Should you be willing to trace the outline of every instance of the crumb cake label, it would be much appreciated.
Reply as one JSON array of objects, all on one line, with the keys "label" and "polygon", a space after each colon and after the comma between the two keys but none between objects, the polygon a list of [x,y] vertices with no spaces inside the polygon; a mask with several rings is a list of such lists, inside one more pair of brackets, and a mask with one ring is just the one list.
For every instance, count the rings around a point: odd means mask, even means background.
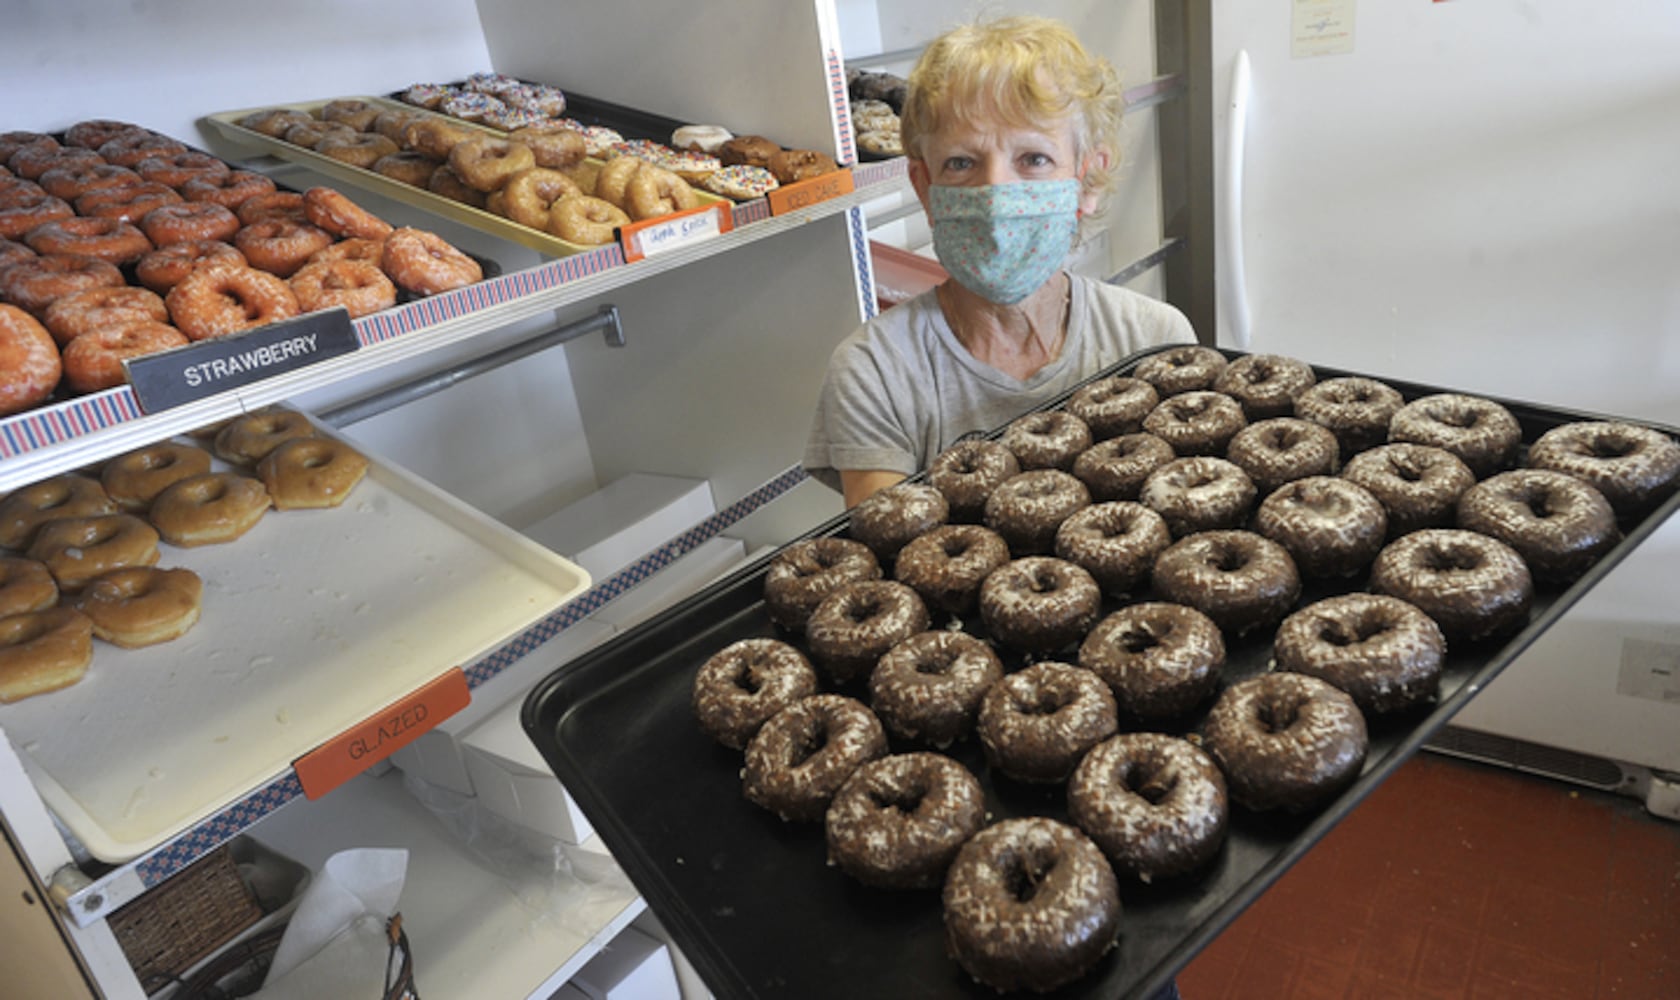
[{"label": "crumb cake label", "polygon": [[203,340],[183,347],[125,361],[128,377],[143,412],[152,414],[355,351],[360,346],[347,310],[335,308],[225,336]]},{"label": "crumb cake label", "polygon": [[377,762],[390,756],[469,704],[472,696],[465,675],[459,668],[453,668],[395,703],[346,730],[324,744],[293,762],[293,768],[308,800],[318,799]]}]

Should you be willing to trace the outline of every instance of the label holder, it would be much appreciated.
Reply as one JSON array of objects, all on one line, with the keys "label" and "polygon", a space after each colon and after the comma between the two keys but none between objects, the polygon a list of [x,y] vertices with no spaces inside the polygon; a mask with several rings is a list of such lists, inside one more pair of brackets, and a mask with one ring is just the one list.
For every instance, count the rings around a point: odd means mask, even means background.
[{"label": "label holder", "polygon": [[626,262],[631,263],[697,243],[733,231],[733,211],[727,203],[715,202],[629,224],[619,228],[619,238]]},{"label": "label holder", "polygon": [[374,764],[390,756],[468,705],[472,697],[464,672],[457,666],[353,726],[293,762],[293,768],[308,800],[319,799]]},{"label": "label holder", "polygon": [[843,168],[773,189],[766,195],[772,216],[782,215],[851,193],[856,189],[852,171],[848,166]]},{"label": "label holder", "polygon": [[124,368],[142,412],[153,414],[248,385],[358,350],[360,343],[347,309],[337,307],[123,361]]}]

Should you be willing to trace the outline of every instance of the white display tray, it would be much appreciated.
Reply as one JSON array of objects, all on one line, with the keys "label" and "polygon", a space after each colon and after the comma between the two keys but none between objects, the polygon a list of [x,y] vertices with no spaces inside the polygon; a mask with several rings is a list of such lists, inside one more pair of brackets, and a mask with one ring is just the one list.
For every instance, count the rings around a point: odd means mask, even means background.
[{"label": "white display tray", "polygon": [[78,685],[0,707],[0,727],[17,749],[43,800],[95,858],[123,862],[160,845],[288,770],[294,760],[454,667],[470,664],[590,586],[586,571],[371,453],[369,473],[341,508],[269,512],[250,532],[232,543],[184,549],[162,544],[159,565],[191,567],[205,580],[201,621],[181,639],[131,651],[96,641],[91,667]]}]

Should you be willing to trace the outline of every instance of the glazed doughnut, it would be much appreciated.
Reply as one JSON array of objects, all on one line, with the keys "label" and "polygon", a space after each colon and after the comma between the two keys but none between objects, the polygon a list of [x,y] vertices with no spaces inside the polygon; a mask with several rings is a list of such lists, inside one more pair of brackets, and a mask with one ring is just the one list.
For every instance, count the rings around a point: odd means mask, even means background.
[{"label": "glazed doughnut", "polygon": [[1146,882],[1186,874],[1202,868],[1216,856],[1228,835],[1229,811],[1225,779],[1210,756],[1189,741],[1161,733],[1133,733],[1114,736],[1092,749],[1078,765],[1068,783],[1069,817],[1100,847],[1119,875]]},{"label": "glazed doughnut", "polygon": [[520,224],[546,232],[549,225],[551,209],[554,203],[563,197],[581,195],[581,190],[571,178],[557,170],[534,167],[516,174],[508,180],[501,192],[507,217]]},{"label": "glazed doughnut", "polygon": [[1302,392],[1295,402],[1295,416],[1323,426],[1336,435],[1342,460],[1387,441],[1392,416],[1405,404],[1401,393],[1381,381],[1362,377],[1338,377],[1319,382]]},{"label": "glazed doughnut", "polygon": [[1445,652],[1445,640],[1437,624],[1420,609],[1398,598],[1379,594],[1353,593],[1322,599],[1290,615],[1279,627],[1273,644],[1276,669],[1316,677],[1347,693],[1364,713],[1379,714],[1408,709],[1435,700]]},{"label": "glazed doughnut", "polygon": [[257,464],[257,471],[277,510],[320,509],[341,506],[364,476],[369,464],[365,457],[340,440],[316,437],[303,437],[284,441],[267,453]]},{"label": "glazed doughnut", "polygon": [[384,156],[374,162],[371,169],[376,173],[415,187],[425,189],[440,163],[417,152],[406,150]]},{"label": "glazed doughnut", "polygon": [[458,144],[479,134],[471,129],[467,129],[435,117],[426,116],[413,121],[405,128],[403,137],[400,143],[403,147],[440,161],[448,159],[451,151]]},{"label": "glazed doughnut", "polygon": [[351,318],[359,318],[395,305],[397,295],[395,286],[375,262],[351,259],[311,260],[291,277],[289,285],[297,299],[301,311],[307,313],[341,306],[347,309]]},{"label": "glazed doughnut", "polygon": [[222,174],[195,177],[181,186],[180,193],[189,203],[210,202],[234,210],[251,198],[261,195],[275,193],[276,184],[266,176],[246,170],[231,170]]},{"label": "glazed doughnut", "polygon": [[945,495],[951,520],[969,522],[978,521],[983,517],[986,503],[995,488],[1021,471],[1013,453],[999,441],[986,439],[973,439],[959,442],[939,453],[928,466],[927,482]]},{"label": "glazed doughnut", "polygon": [[480,134],[475,134],[454,145],[448,152],[448,162],[452,170],[471,187],[487,193],[498,189],[513,176],[536,165],[534,155],[528,146]]},{"label": "glazed doughnut", "polygon": [[800,149],[786,149],[773,154],[766,166],[781,184],[790,184],[836,171],[838,166],[832,157],[819,151]]},{"label": "glazed doughnut", "polygon": [[[81,148],[51,148],[41,145],[32,145],[16,151],[6,162],[8,169],[19,178],[34,181],[55,167],[75,165],[97,165],[108,161],[93,151]],[[122,166],[133,166],[125,162]]]},{"label": "glazed doughnut", "polygon": [[12,703],[28,697],[68,687],[82,679],[92,658],[92,626],[86,616],[70,608],[53,608],[0,619],[0,703]]},{"label": "glazed doughnut", "polygon": [[0,238],[15,240],[24,240],[28,233],[41,226],[74,218],[75,212],[70,204],[41,190],[32,192],[15,188],[7,198],[8,204],[0,210]]},{"label": "glazed doughnut", "polygon": [[0,133],[0,163],[4,163],[21,150],[32,147],[41,146],[51,150],[60,148],[59,141],[49,134],[30,131],[17,130]]},{"label": "glazed doughnut", "polygon": [[152,133],[143,129],[119,134],[98,146],[98,155],[108,162],[127,167],[133,167],[143,160],[158,156],[168,156],[189,151],[185,145],[169,137]]},{"label": "glazed doughnut", "polygon": [[1086,507],[1069,516],[1058,529],[1055,544],[1055,556],[1081,567],[1091,574],[1103,592],[1118,597],[1139,593],[1147,585],[1154,559],[1172,543],[1172,535],[1165,521],[1159,514],[1140,504],[1131,502],[1105,502]]},{"label": "glazed doughnut", "polygon": [[13,615],[43,610],[55,606],[59,596],[57,585],[47,567],[37,560],[0,555],[0,620]]},{"label": "glazed doughnut", "polygon": [[288,129],[296,125],[316,121],[313,117],[304,112],[291,109],[271,109],[254,112],[241,118],[236,122],[240,126],[273,138],[281,138]]},{"label": "glazed doughnut", "polygon": [[1475,481],[1475,475],[1458,457],[1443,449],[1422,445],[1400,443],[1381,446],[1355,455],[1343,468],[1341,475],[1364,488],[1377,498],[1387,513],[1390,537],[1397,537],[1422,528],[1450,526],[1455,523],[1457,501]]},{"label": "glazed doughnut", "polygon": [[633,220],[642,220],[696,207],[699,203],[691,186],[675,173],[653,165],[644,165],[630,177],[625,190],[625,208]]},{"label": "glazed doughnut", "polygon": [[876,580],[847,583],[833,591],[813,609],[805,629],[808,650],[814,663],[836,682],[843,683],[859,678],[867,678],[879,659],[892,647],[929,627],[930,619],[925,604],[911,587],[894,581]]},{"label": "glazed doughnut", "polygon": [[701,181],[701,186],[710,192],[737,201],[747,201],[763,197],[780,186],[774,175],[764,168],[741,165],[720,168]]},{"label": "glazed doughnut", "polygon": [[5,416],[34,407],[50,397],[62,376],[62,365],[58,350],[51,336],[41,324],[23,310],[11,305],[0,304],[0,416]]},{"label": "glazed doughnut", "polygon": [[1245,471],[1231,461],[1207,456],[1173,459],[1148,476],[1139,492],[1139,502],[1160,514],[1175,537],[1187,536],[1196,532],[1240,527],[1245,521],[1258,492]]},{"label": "glazed doughnut", "polygon": [[409,125],[425,116],[402,109],[391,109],[378,112],[366,130],[385,136],[400,146],[404,144],[405,136]]},{"label": "glazed doughnut", "polygon": [[1229,687],[1210,710],[1204,726],[1203,746],[1223,771],[1231,799],[1251,810],[1301,812],[1315,807],[1340,793],[1359,776],[1367,752],[1368,737],[1364,719],[1352,698],[1323,680],[1297,673],[1265,673]]},{"label": "glazed doughnut", "polygon": [[107,217],[65,219],[43,225],[30,231],[25,238],[26,244],[42,255],[78,255],[96,258],[118,266],[134,263],[153,249],[152,243],[139,228],[127,222]]},{"label": "glazed doughnut", "polygon": [[1113,376],[1099,379],[1082,387],[1070,396],[1065,405],[1066,410],[1086,423],[1093,438],[1100,441],[1142,431],[1143,419],[1158,405],[1159,396],[1154,387],[1144,380],[1123,376]]},{"label": "glazed doughnut", "polygon": [[319,250],[309,258],[308,264],[346,260],[367,262],[378,266],[382,261],[384,249],[384,241],[352,238],[339,241]]},{"label": "glazed doughnut", "polygon": [[1138,499],[1143,485],[1150,475],[1176,457],[1171,445],[1151,434],[1139,432],[1099,441],[1076,458],[1072,470],[1073,475],[1085,483],[1095,501],[1129,501]]},{"label": "glazed doughnut", "polygon": [[1224,355],[1213,348],[1195,345],[1172,348],[1150,356],[1140,362],[1133,373],[1135,377],[1152,385],[1162,398],[1189,391],[1210,390],[1228,363]]},{"label": "glazed doughnut", "polygon": [[83,162],[54,167],[42,174],[38,181],[42,190],[51,195],[69,202],[90,191],[134,185],[141,182],[141,177],[134,170],[110,164]]},{"label": "glazed doughnut", "polygon": [[1497,474],[1473,485],[1459,498],[1457,526],[1498,539],[1513,548],[1523,559],[1537,583],[1564,586],[1578,578],[1621,539],[1612,508],[1600,492],[1591,485],[1564,473],[1541,469],[1521,469]]},{"label": "glazed doughnut", "polygon": [[1244,428],[1231,439],[1226,451],[1226,458],[1241,467],[1249,476],[1262,498],[1285,483],[1311,476],[1329,476],[1335,471],[1340,448],[1334,434],[1317,423],[1291,417],[1264,418]]},{"label": "glazed doughnut", "polygon": [[406,227],[395,230],[385,243],[381,266],[387,275],[401,288],[422,295],[432,295],[478,282],[484,277],[479,263],[432,232]]},{"label": "glazed doughnut", "polygon": [[902,482],[872,494],[852,509],[849,520],[849,532],[852,537],[868,546],[882,564],[890,563],[906,543],[946,522],[950,510],[944,496],[938,489],[924,483]]},{"label": "glazed doughnut", "polygon": [[1642,516],[1673,493],[1680,478],[1680,444],[1658,431],[1623,422],[1586,421],[1561,425],[1543,433],[1528,451],[1527,464],[1532,467],[1566,473],[1586,482],[1598,489],[1620,517]]},{"label": "glazed doughnut", "polygon": [[1097,676],[1111,689],[1121,713],[1149,725],[1171,723],[1205,702],[1217,690],[1227,651],[1219,628],[1210,617],[1190,606],[1163,602],[1143,602],[1124,607],[1100,620],[1082,642],[1077,663]]},{"label": "glazed doughnut", "polygon": [[399,151],[397,144],[384,136],[372,133],[358,132],[334,132],[320,137],[313,151],[336,160],[366,169],[382,157]]},{"label": "glazed doughnut", "polygon": [[548,232],[568,242],[584,246],[604,245],[613,241],[616,228],[630,224],[630,217],[608,201],[594,197],[580,195],[559,199],[551,208]]},{"label": "glazed doughnut", "polygon": [[1526,623],[1535,592],[1530,571],[1520,555],[1502,541],[1471,531],[1456,529],[1423,529],[1401,537],[1384,548],[1374,562],[1369,586],[1373,592],[1395,596],[1416,606],[1434,619],[1449,642],[1502,637],[1516,632]]},{"label": "glazed doughnut", "polygon": [[29,259],[33,259],[37,256],[34,251],[25,244],[5,239],[0,237],[0,272],[13,264]]},{"label": "glazed doughnut", "polygon": [[136,223],[147,213],[159,207],[182,203],[182,197],[171,188],[152,182],[143,181],[139,183],[121,187],[99,189],[86,192],[75,199],[75,210],[85,217],[112,219],[128,223]]},{"label": "glazed doughnut", "polygon": [[241,202],[235,210],[242,224],[249,225],[274,219],[280,219],[301,223],[307,223],[307,215],[304,209],[302,193],[288,191],[273,191],[266,194],[253,195]]},{"label": "glazed doughnut", "polygon": [[1067,411],[1043,411],[1027,414],[1013,421],[1005,428],[1000,440],[1015,456],[1022,470],[1045,469],[1070,470],[1077,456],[1092,445],[1092,435],[1089,428],[1080,418]]},{"label": "glazed doughnut", "polygon": [[366,132],[380,113],[380,109],[365,101],[352,99],[339,99],[328,102],[321,108],[320,115],[323,120],[343,123],[358,132]]},{"label": "glazed doughnut", "polygon": [[1008,544],[997,533],[978,525],[940,525],[912,539],[897,551],[894,575],[897,580],[915,589],[929,607],[959,616],[973,611],[977,604],[981,585],[989,572],[1009,562]]},{"label": "glazed doughnut", "polygon": [[172,640],[184,634],[199,620],[203,584],[198,574],[186,568],[161,569],[149,566],[112,570],[92,580],[74,602],[74,606],[90,619],[94,636],[123,648],[139,648]]},{"label": "glazed doughnut", "polygon": [[1442,393],[1423,397],[1405,405],[1392,418],[1389,431],[1390,441],[1420,444],[1443,448],[1460,458],[1478,478],[1483,478],[1513,463],[1521,442],[1521,428],[1514,416],[1504,406],[1484,398],[1462,394]]},{"label": "glazed doughnut", "polygon": [[730,139],[721,144],[716,154],[722,166],[743,165],[769,169],[770,159],[783,148],[760,135],[744,135]]},{"label": "glazed doughnut", "polygon": [[162,539],[180,548],[234,541],[253,527],[269,509],[271,499],[260,481],[232,473],[223,472],[191,477],[171,485],[155,498],[148,516]]},{"label": "glazed doughnut", "polygon": [[893,646],[881,657],[869,678],[870,704],[889,732],[900,739],[943,748],[971,733],[981,700],[987,690],[1004,676],[1000,659],[984,641],[962,632],[943,630],[918,633]]},{"label": "glazed doughnut", "polygon": [[224,242],[196,240],[173,244],[154,250],[141,259],[136,266],[136,277],[142,285],[159,295],[165,295],[191,272],[199,268],[228,267],[243,269],[249,267],[246,258],[233,246]]},{"label": "glazed doughnut", "polygon": [[691,692],[691,707],[703,732],[718,742],[737,750],[743,749],[766,721],[788,705],[818,693],[818,677],[806,658],[795,646],[769,638],[751,638],[735,641],[707,659],[696,675]]},{"label": "glazed doughnut", "polygon": [[303,266],[311,255],[334,242],[332,234],[313,225],[274,218],[246,225],[233,236],[233,245],[247,258],[252,268],[267,272],[279,278],[288,278]]},{"label": "glazed doughnut", "polygon": [[1280,544],[1247,530],[1204,531],[1179,540],[1159,556],[1152,571],[1154,588],[1163,599],[1199,609],[1224,630],[1238,636],[1256,628],[1269,628],[1285,617],[1301,593],[1301,580],[1292,558]]},{"label": "glazed doughnut", "polygon": [[336,190],[324,187],[313,187],[304,192],[302,202],[305,214],[310,223],[337,237],[383,240],[392,235],[393,227],[356,204]]},{"label": "glazed doughnut", "polygon": [[28,557],[46,565],[63,593],[76,593],[91,580],[111,570],[134,566],[149,566],[158,560],[158,532],[138,517],[120,513],[86,517],[64,518],[47,521],[38,528],[27,551]]},{"label": "glazed doughnut", "polygon": [[124,384],[128,381],[123,361],[186,345],[190,340],[176,328],[166,323],[140,319],[100,328],[79,336],[62,350],[62,362],[65,380],[74,391],[89,393]]},{"label": "glazed doughnut", "polygon": [[1213,389],[1237,399],[1250,422],[1271,418],[1291,416],[1294,412],[1296,398],[1316,383],[1316,376],[1310,365],[1295,359],[1275,354],[1250,354],[1230,362],[1214,381]]},{"label": "glazed doughnut", "polygon": [[72,125],[65,133],[65,144],[90,149],[95,149],[114,138],[136,132],[144,133],[148,131],[137,124],[118,120],[97,119],[81,121]]},{"label": "glazed doughnut", "polygon": [[11,492],[0,502],[0,547],[18,551],[26,549],[40,526],[55,519],[92,517],[116,513],[118,508],[98,482],[82,475],[68,474],[51,478]]},{"label": "glazed doughnut", "polygon": [[570,129],[559,126],[529,126],[512,131],[509,137],[510,141],[523,144],[530,148],[537,166],[556,170],[573,166],[582,160],[587,152],[587,145],[582,135]]},{"label": "glazed doughnut", "polygon": [[984,523],[1003,537],[1016,557],[1053,551],[1056,533],[1063,521],[1074,512],[1091,504],[1090,493],[1083,483],[1068,473],[1053,469],[1039,469],[1020,473],[1006,480],[993,491],[984,508]]},{"label": "glazed doughnut", "polygon": [[8,175],[0,178],[0,208],[10,208],[20,203],[40,196],[47,193],[38,183]]},{"label": "glazed doughnut", "polygon": [[126,512],[144,511],[162,490],[183,478],[209,473],[212,459],[208,452],[195,446],[166,441],[138,449],[112,459],[101,470],[100,481],[107,495]]},{"label": "glazed doughnut", "polygon": [[1181,456],[1211,455],[1223,456],[1235,435],[1248,425],[1241,406],[1231,397],[1213,391],[1187,390],[1162,400],[1143,420],[1144,430],[1164,440]]},{"label": "glazed doughnut", "polygon": [[982,698],[976,725],[988,765],[1012,779],[1029,783],[1053,783],[1065,781],[1086,751],[1117,732],[1117,710],[1114,697],[1102,680],[1089,671],[1062,662],[1042,661],[1003,678],[990,687]]},{"label": "glazed doughnut", "polygon": [[299,313],[296,297],[280,277],[253,268],[211,267],[193,270],[167,293],[165,301],[174,324],[190,339],[196,341],[224,335],[289,318]]},{"label": "glazed doughnut", "polygon": [[970,976],[997,991],[1028,990],[1042,994],[1084,976],[1116,942],[1120,928],[1121,907],[1117,878],[1101,850],[1076,828],[1046,817],[1007,819],[980,831],[963,846],[948,871],[942,897],[947,950]]},{"label": "glazed doughnut", "polygon": [[0,277],[4,285],[4,297],[11,303],[33,315],[40,315],[56,299],[90,288],[122,286],[124,282],[121,271],[111,262],[88,256],[55,254],[19,261],[7,267]]},{"label": "glazed doughnut", "polygon": [[820,821],[824,816],[834,795],[858,767],[887,753],[887,740],[879,720],[858,700],[834,694],[818,694],[795,701],[765,722],[746,746],[742,788],[747,799],[789,821]]},{"label": "glazed doughnut", "polygon": [[1366,568],[1383,546],[1388,530],[1388,517],[1378,498],[1352,480],[1326,476],[1315,476],[1294,481],[1277,489],[1262,502],[1255,517],[1255,531],[1286,547],[1302,575],[1311,578],[1351,577]]},{"label": "glazed doughnut", "polygon": [[313,120],[291,126],[283,133],[284,141],[309,149],[315,149],[323,139],[330,135],[354,135],[357,131],[342,122],[333,122]]},{"label": "glazed doughnut", "polygon": [[621,156],[610,161],[600,169],[593,186],[593,196],[610,203],[622,210],[627,209],[626,201],[629,181],[645,165],[643,161],[635,157]]},{"label": "glazed doughnut", "polygon": [[296,438],[310,438],[315,436],[315,427],[304,414],[295,411],[282,409],[270,409],[243,415],[225,424],[216,434],[213,447],[218,456],[230,463],[244,465],[255,465],[281,444]]},{"label": "glazed doughnut", "polygon": [[984,826],[986,810],[983,791],[977,778],[958,762],[937,753],[919,752],[883,757],[860,765],[834,795],[825,816],[825,830],[828,858],[844,872],[864,884],[887,889],[912,889],[938,887],[961,846]]},{"label": "glazed doughnut", "polygon": [[1098,619],[1101,609],[1101,590],[1089,572],[1071,562],[1047,556],[1029,556],[1012,561],[989,574],[981,586],[979,605],[982,619],[993,641],[1030,653],[1051,653],[1078,642]]},{"label": "glazed doughnut", "polygon": [[444,163],[436,168],[425,186],[430,191],[452,200],[476,207],[484,207],[487,200],[485,194],[467,185]]},{"label": "glazed doughnut", "polygon": [[847,583],[881,579],[882,571],[871,551],[860,542],[839,538],[816,538],[794,542],[773,556],[767,568],[764,586],[764,598],[769,617],[778,625],[791,631],[803,632],[812,611],[832,592]]},{"label": "glazed doughnut", "polygon": [[133,169],[142,179],[178,188],[195,178],[221,176],[231,171],[228,164],[209,154],[191,150],[149,157],[138,162]]},{"label": "glazed doughnut", "polygon": [[140,219],[140,228],[157,248],[178,243],[201,241],[227,241],[241,228],[238,218],[230,209],[211,202],[199,202],[168,205],[152,210]]}]

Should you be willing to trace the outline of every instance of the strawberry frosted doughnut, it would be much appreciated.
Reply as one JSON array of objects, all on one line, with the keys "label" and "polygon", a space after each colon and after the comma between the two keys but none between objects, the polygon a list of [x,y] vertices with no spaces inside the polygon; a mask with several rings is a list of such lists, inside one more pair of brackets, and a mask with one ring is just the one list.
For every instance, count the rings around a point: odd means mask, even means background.
[{"label": "strawberry frosted doughnut", "polygon": [[242,223],[248,225],[274,218],[280,218],[298,222],[308,222],[304,211],[302,194],[294,192],[272,191],[266,194],[255,195],[240,203],[235,212]]},{"label": "strawberry frosted doughnut", "polygon": [[297,298],[284,281],[274,275],[252,268],[217,268],[194,270],[168,293],[166,303],[173,321],[188,338],[195,341],[224,335],[289,318],[298,314]]},{"label": "strawberry frosted doughnut", "polygon": [[153,249],[151,241],[135,225],[113,218],[90,217],[61,220],[38,227],[27,234],[24,241],[40,254],[77,254],[97,258],[118,265],[134,263]]},{"label": "strawberry frosted doughnut", "polygon": [[75,203],[76,211],[82,216],[113,218],[132,223],[153,209],[166,205],[180,203],[184,199],[170,187],[152,182],[143,181],[138,184],[87,192],[77,198]]},{"label": "strawberry frosted doughnut", "polygon": [[234,210],[248,199],[260,195],[275,193],[276,184],[266,176],[245,170],[231,170],[220,174],[197,176],[184,183],[179,191],[188,202],[212,202]]},{"label": "strawberry frosted doughnut", "polygon": [[146,289],[123,286],[111,286],[84,290],[56,300],[46,308],[41,321],[60,346],[66,345],[81,335],[103,327],[118,326],[137,321],[168,322],[168,313],[163,301],[157,294]]},{"label": "strawberry frosted doughnut", "polygon": [[166,294],[190,272],[202,267],[230,266],[240,268],[248,267],[248,262],[244,255],[230,244],[212,240],[197,240],[173,244],[157,249],[143,257],[136,266],[136,276],[140,283],[160,295]]},{"label": "strawberry frosted doughnut", "polygon": [[478,263],[437,235],[421,230],[405,227],[394,231],[386,241],[381,267],[400,287],[421,294],[430,295],[482,281],[482,269]]},{"label": "strawberry frosted doughnut", "polygon": [[0,202],[0,238],[16,240],[21,238],[40,225],[71,218],[75,215],[74,209],[63,200],[50,195],[33,184],[29,184],[33,191],[13,186]]},{"label": "strawberry frosted doughnut", "polygon": [[219,176],[230,172],[229,165],[210,154],[193,151],[185,151],[176,153],[150,157],[138,162],[133,169],[144,179],[178,188],[193,178]]},{"label": "strawberry frosted doughnut", "polygon": [[333,235],[313,225],[281,219],[269,219],[246,226],[235,234],[233,243],[246,257],[252,266],[283,278],[289,277],[304,265],[312,254],[333,243]]},{"label": "strawberry frosted doughnut", "polygon": [[38,181],[44,191],[60,199],[72,200],[89,191],[134,185],[141,182],[141,176],[129,168],[103,163],[75,163],[55,167],[42,174]]},{"label": "strawberry frosted doughnut", "polygon": [[352,318],[357,318],[394,306],[396,299],[396,288],[377,263],[364,260],[341,259],[309,263],[294,274],[289,282],[303,312],[311,312],[341,306],[347,309]]},{"label": "strawberry frosted doughnut", "polygon": [[0,275],[5,299],[33,314],[39,315],[56,299],[88,288],[124,285],[122,274],[114,264],[93,257],[69,254],[53,254],[15,263]]},{"label": "strawberry frosted doughnut", "polygon": [[167,205],[153,210],[140,219],[140,228],[158,248],[177,243],[205,240],[224,241],[232,237],[240,228],[239,220],[230,209],[214,203],[202,202]]},{"label": "strawberry frosted doughnut", "polygon": [[164,323],[147,320],[140,320],[123,325],[103,327],[79,336],[63,349],[62,358],[65,380],[78,392],[94,392],[126,383],[127,378],[122,361],[189,344],[187,337],[174,327]]},{"label": "strawberry frosted doughnut", "polygon": [[61,372],[61,362],[52,338],[34,318],[14,305],[0,305],[0,416],[12,414],[36,405],[48,398],[58,383]]},{"label": "strawberry frosted doughnut", "polygon": [[384,239],[392,233],[393,227],[378,217],[357,205],[339,191],[325,187],[314,187],[303,193],[303,207],[309,222],[335,236],[349,238]]}]

